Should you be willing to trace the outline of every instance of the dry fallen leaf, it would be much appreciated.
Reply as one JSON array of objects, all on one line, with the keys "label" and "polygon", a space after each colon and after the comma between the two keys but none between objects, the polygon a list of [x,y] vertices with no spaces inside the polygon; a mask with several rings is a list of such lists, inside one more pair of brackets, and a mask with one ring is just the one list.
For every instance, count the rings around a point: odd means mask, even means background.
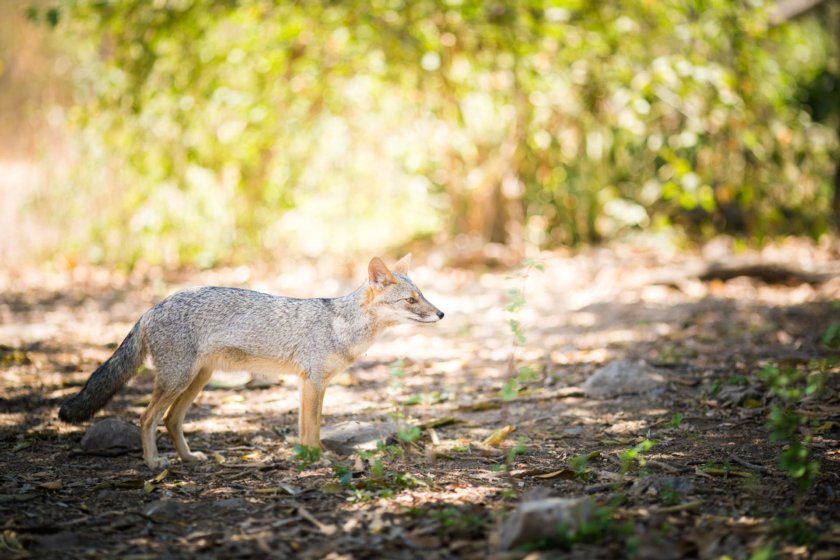
[{"label": "dry fallen leaf", "polygon": [[508,425],[503,427],[496,430],[482,442],[485,446],[486,445],[497,447],[505,440],[507,436],[515,430],[514,426]]},{"label": "dry fallen leaf", "polygon": [[533,476],[533,478],[542,479],[550,479],[559,478],[565,480],[572,480],[577,477],[577,473],[571,469],[565,468],[563,469],[543,474],[537,474]]}]

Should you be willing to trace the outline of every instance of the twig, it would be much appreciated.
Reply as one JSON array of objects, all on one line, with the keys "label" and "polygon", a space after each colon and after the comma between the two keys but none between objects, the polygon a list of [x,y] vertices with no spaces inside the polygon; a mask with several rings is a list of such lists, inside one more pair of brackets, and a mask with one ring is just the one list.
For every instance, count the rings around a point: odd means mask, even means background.
[{"label": "twig", "polygon": [[627,480],[628,481],[617,481],[601,483],[593,484],[585,487],[583,491],[587,494],[591,494],[599,492],[605,490],[609,490],[620,487],[628,485],[631,481]]},{"label": "twig", "polygon": [[676,467],[656,460],[650,459],[646,459],[646,463],[657,467],[661,469],[674,474],[678,474],[690,470],[689,468],[684,466],[680,467]]},{"label": "twig", "polygon": [[754,470],[766,474],[770,473],[769,469],[763,466],[754,464],[747,461],[735,455],[731,455],[730,458],[732,461],[746,468]]},{"label": "twig", "polygon": [[322,523],[310,513],[307,509],[302,506],[298,506],[298,515],[311,523],[324,535],[329,536],[333,534],[337,531],[337,527],[335,525]]},{"label": "twig", "polygon": [[667,507],[655,509],[654,513],[664,514],[662,513],[673,513],[685,511],[689,511],[697,509],[705,503],[702,499],[699,499],[694,501]]},{"label": "twig", "polygon": [[566,387],[547,393],[517,397],[509,402],[502,399],[491,399],[470,404],[454,406],[455,410],[468,411],[476,411],[500,408],[504,405],[513,403],[534,402],[556,399],[579,397],[584,396],[583,390],[578,387]]},{"label": "twig", "polygon": [[31,526],[25,526],[21,525],[5,528],[12,528],[20,532],[31,533],[51,532],[54,528],[60,528],[69,527],[87,522],[94,522],[106,517],[122,515],[135,515],[144,517],[141,513],[137,512],[121,510],[114,510],[92,515],[88,515],[68,520],[50,524]]}]

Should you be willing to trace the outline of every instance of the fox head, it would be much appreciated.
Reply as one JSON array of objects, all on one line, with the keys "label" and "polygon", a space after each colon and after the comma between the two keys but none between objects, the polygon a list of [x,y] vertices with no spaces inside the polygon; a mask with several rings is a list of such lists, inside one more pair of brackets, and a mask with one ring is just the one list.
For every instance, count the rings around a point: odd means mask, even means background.
[{"label": "fox head", "polygon": [[417,286],[407,276],[408,267],[410,263],[411,255],[407,254],[394,265],[392,273],[380,258],[374,257],[370,262],[368,267],[369,279],[367,298],[369,309],[377,318],[387,323],[435,323],[444,317],[444,313],[437,308],[428,301]]}]

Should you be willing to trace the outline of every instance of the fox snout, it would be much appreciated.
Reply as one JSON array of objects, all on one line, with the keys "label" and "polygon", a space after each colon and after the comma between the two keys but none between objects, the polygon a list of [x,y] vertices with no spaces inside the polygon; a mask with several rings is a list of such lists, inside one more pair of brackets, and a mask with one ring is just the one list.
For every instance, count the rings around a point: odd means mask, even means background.
[{"label": "fox snout", "polygon": [[421,314],[425,322],[436,322],[440,320],[444,317],[445,313],[430,304],[429,305],[432,309],[428,312],[426,312]]}]

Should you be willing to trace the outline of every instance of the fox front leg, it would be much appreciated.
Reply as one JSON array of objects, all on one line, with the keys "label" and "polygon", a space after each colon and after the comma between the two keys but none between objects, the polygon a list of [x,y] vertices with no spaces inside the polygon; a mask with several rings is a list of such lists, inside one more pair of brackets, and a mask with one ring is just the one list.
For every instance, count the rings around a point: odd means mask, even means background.
[{"label": "fox front leg", "polygon": [[320,428],[322,412],[322,406],[326,385],[317,384],[312,382],[307,375],[301,376],[300,391],[299,434],[300,443],[305,446],[320,448]]}]

